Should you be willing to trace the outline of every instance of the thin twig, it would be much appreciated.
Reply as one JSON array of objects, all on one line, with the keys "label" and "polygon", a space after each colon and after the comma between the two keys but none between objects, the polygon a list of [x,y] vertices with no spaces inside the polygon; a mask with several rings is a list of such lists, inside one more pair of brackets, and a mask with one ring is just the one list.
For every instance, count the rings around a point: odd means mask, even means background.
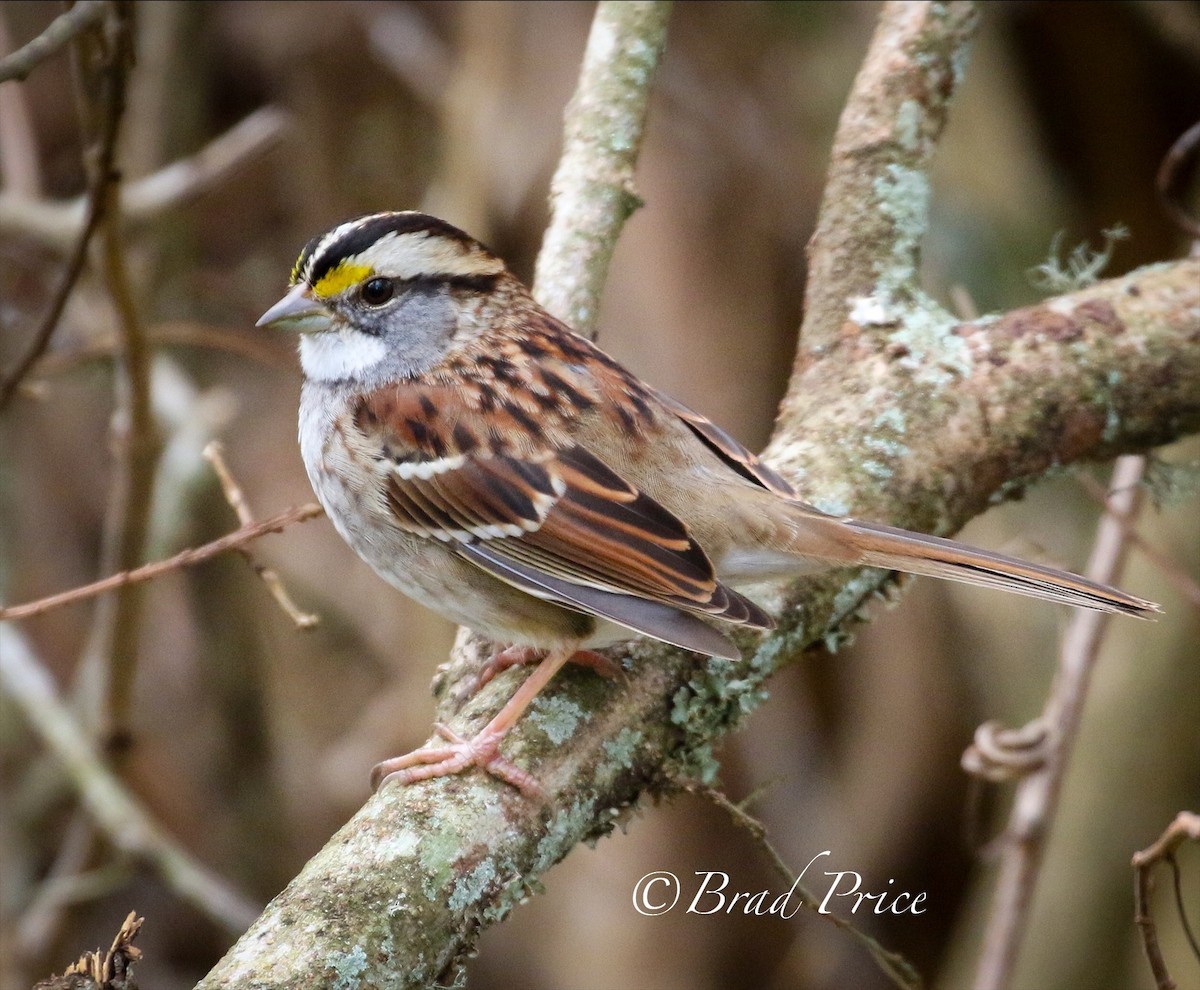
[{"label": "thin twig", "polygon": [[31,602],[0,609],[0,621],[27,619],[59,607],[84,601],[117,589],[155,579],[173,571],[198,564],[272,533],[277,533],[293,524],[306,521],[323,514],[323,509],[314,503],[307,503],[288,510],[266,520],[239,529],[201,546],[187,549],[167,559],[149,563],[135,569],[115,574],[103,579]]},{"label": "thin twig", "polygon": [[38,65],[58,52],[79,35],[101,21],[110,0],[79,0],[71,8],[60,15],[38,36],[14,52],[0,60],[0,83],[12,80],[24,80]]},{"label": "thin twig", "polygon": [[[84,267],[91,238],[103,223],[105,211],[109,205],[108,189],[116,180],[114,165],[115,148],[123,103],[124,67],[117,69],[104,90],[109,111],[101,114],[94,149],[94,167],[88,171],[87,209],[83,225],[51,301],[27,351],[0,383],[0,411],[4,408],[25,376],[47,347],[60,319],[68,298]],[[99,0],[88,8],[91,12],[82,27],[73,30],[66,40],[77,37],[86,28],[93,25],[109,6],[105,0]],[[78,10],[85,5],[79,4],[72,11]],[[21,48],[13,57],[26,50]]]},{"label": "thin twig", "polygon": [[[1124,528],[1126,537],[1149,561],[1153,563],[1182,596],[1196,607],[1200,607],[1200,584],[1170,557],[1146,540],[1137,530],[1133,520],[1126,516],[1112,513],[1110,509],[1110,515]],[[1089,475],[1084,473],[1077,473],[1075,477],[1088,496],[1103,507],[1106,503],[1107,495],[1102,485]]]},{"label": "thin twig", "polygon": [[199,862],[162,829],[126,789],[122,782],[105,766],[79,726],[78,718],[60,700],[52,679],[34,655],[23,635],[13,626],[0,626],[0,684],[22,711],[33,728],[60,761],[94,820],[117,848],[153,865],[174,892],[224,929],[235,933],[242,931],[257,914],[256,906]]},{"label": "thin twig", "polygon": [[696,783],[684,783],[685,790],[704,797],[727,813],[735,824],[746,830],[765,853],[775,869],[798,897],[799,902],[825,920],[849,934],[866,949],[885,975],[899,987],[916,990],[924,985],[919,973],[903,955],[886,950],[879,943],[853,924],[830,912],[823,913],[816,910],[821,900],[800,883],[790,867],[768,839],[766,827],[746,811],[742,805],[733,803],[725,794],[716,788]]},{"label": "thin twig", "polygon": [[665,42],[670,3],[663,0],[603,0],[596,9],[577,88],[566,111],[563,152],[551,184],[551,219],[536,266],[535,293],[542,305],[587,336],[595,336],[600,296],[618,236],[625,222],[641,202],[634,190],[634,170],[647,113],[649,88]]},{"label": "thin twig", "polygon": [[[1048,736],[1043,766],[1023,779],[1017,788],[1005,836],[999,876],[993,898],[975,983],[976,990],[1005,990],[1011,986],[1020,947],[1030,916],[1030,907],[1049,832],[1056,814],[1063,782],[1078,731],[1089,684],[1109,617],[1106,613],[1078,611],[1072,618],[1063,639],[1058,672],[1042,717]],[[1129,546],[1124,525],[1107,514],[1101,519],[1086,573],[1090,579],[1104,583],[1117,583]],[[1124,456],[1117,461],[1111,481],[1110,511],[1120,517],[1131,518],[1140,499],[1140,481],[1146,464],[1143,456]]]},{"label": "thin twig", "polygon": [[[103,571],[128,571],[143,561],[157,463],[162,441],[152,412],[150,384],[150,348],[146,345],[128,272],[117,217],[120,177],[116,164],[116,148],[126,108],[129,72],[134,60],[133,9],[128,0],[112,2],[103,33],[96,37],[84,36],[77,41],[78,61],[77,93],[88,150],[84,163],[101,187],[104,202],[98,234],[100,238],[98,263],[114,309],[121,344],[114,367],[115,405],[110,432],[115,460],[103,523],[101,566]],[[129,726],[142,608],[140,589],[124,588],[96,609],[79,678],[100,689],[81,693],[100,706],[94,714],[106,739],[104,748],[113,760],[123,760],[131,734]]]},{"label": "thin twig", "polygon": [[1164,207],[1176,225],[1193,238],[1200,238],[1200,218],[1182,201],[1189,182],[1200,167],[1200,121],[1192,126],[1177,139],[1162,160],[1156,178],[1156,187]]},{"label": "thin twig", "polygon": [[[265,585],[280,607],[298,628],[306,630],[315,627],[320,621],[317,615],[302,611],[294,602],[278,574],[273,568],[259,563],[245,547],[237,547],[237,551],[249,564]],[[253,524],[254,519],[243,492],[225,461],[223,444],[214,440],[205,445],[203,455],[214,468],[227,501],[232,508],[243,527]]]},{"label": "thin twig", "polygon": [[1200,958],[1200,949],[1183,907],[1178,866],[1175,857],[1176,849],[1186,841],[1200,842],[1200,814],[1182,810],[1152,845],[1134,854],[1132,861],[1135,873],[1135,921],[1142,936],[1143,946],[1158,990],[1174,990],[1176,984],[1169,973],[1158,942],[1157,931],[1150,907],[1151,877],[1154,866],[1160,862],[1168,862],[1175,871],[1176,896],[1177,906],[1187,939],[1194,953]]}]

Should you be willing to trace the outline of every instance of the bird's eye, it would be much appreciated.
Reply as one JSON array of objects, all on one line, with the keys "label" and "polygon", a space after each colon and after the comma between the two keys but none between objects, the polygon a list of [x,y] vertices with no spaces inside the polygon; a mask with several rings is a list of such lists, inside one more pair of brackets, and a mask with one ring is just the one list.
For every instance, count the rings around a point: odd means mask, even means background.
[{"label": "bird's eye", "polygon": [[381,277],[377,277],[364,282],[361,288],[360,294],[362,301],[369,306],[381,306],[393,297],[395,285],[391,279]]}]

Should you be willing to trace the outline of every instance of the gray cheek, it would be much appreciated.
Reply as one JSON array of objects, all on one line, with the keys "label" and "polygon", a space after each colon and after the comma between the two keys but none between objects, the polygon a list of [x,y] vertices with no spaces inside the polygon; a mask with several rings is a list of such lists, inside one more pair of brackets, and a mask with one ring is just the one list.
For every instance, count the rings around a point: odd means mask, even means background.
[{"label": "gray cheek", "polygon": [[397,362],[393,370],[405,376],[419,374],[440,362],[444,356],[457,324],[456,311],[445,290],[437,288],[415,287],[407,291],[389,310],[380,313],[378,327],[388,346],[389,356]]}]

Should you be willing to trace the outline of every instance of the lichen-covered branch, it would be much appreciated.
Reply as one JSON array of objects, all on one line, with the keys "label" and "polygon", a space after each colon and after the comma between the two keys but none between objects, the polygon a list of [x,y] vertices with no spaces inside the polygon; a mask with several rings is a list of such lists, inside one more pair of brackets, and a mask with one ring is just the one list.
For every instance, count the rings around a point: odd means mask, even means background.
[{"label": "lichen-covered branch", "polygon": [[895,308],[922,301],[917,279],[920,241],[926,227],[930,188],[927,172],[947,117],[949,104],[966,67],[968,46],[978,19],[976,4],[963,0],[945,3],[895,2],[885,3],[865,61],[857,76],[836,133],[817,226],[808,248],[809,274],[798,362],[836,342],[841,327],[856,300],[875,300],[878,305]]},{"label": "lichen-covered branch", "polygon": [[566,111],[563,153],[551,184],[551,219],[536,268],[535,295],[546,308],[589,337],[595,335],[599,300],[620,229],[640,203],[633,184],[633,174],[647,112],[649,90],[665,41],[670,3],[663,0],[602,0],[595,13],[577,89]]}]

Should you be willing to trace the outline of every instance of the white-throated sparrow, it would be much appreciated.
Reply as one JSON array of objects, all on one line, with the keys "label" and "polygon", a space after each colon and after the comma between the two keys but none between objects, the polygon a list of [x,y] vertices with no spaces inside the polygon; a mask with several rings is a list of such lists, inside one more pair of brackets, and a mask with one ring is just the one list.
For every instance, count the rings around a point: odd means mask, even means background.
[{"label": "white-throated sparrow", "polygon": [[876,566],[983,585],[1087,608],[1138,615],[1159,610],[1155,604],[1071,574],[934,537],[823,513],[798,500],[788,483],[711,422],[647,385],[540,307],[499,258],[456,227],[420,212],[374,214],[344,223],[306,245],[292,273],[291,289],[258,323],[298,330],[304,373],[298,437],[311,484],[339,533],[387,582],[434,610],[514,649],[497,655],[498,664],[534,651],[544,659],[492,721],[471,741],[437,727],[447,742],[380,763],[373,778],[410,782],[478,765],[529,793],[537,793],[534,779],[499,756],[499,741],[555,672],[581,648],[607,645],[641,633],[696,652],[737,659],[740,652],[716,627],[725,622],[769,629],[772,620],[733,586],[834,566]]}]

